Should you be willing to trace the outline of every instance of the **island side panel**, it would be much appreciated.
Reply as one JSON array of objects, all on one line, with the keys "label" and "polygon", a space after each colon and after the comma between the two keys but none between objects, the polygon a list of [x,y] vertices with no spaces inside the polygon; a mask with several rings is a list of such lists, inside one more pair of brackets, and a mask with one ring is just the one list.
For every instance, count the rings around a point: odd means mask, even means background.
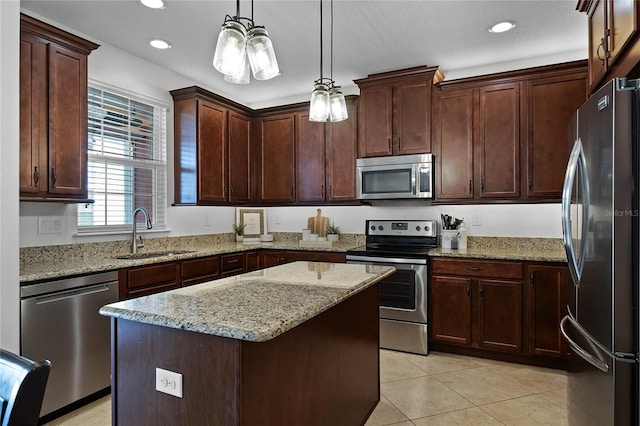
[{"label": "island side panel", "polygon": [[379,318],[378,285],[374,284],[316,317],[267,342],[242,342],[241,353],[242,362],[241,377],[241,425],[280,425],[291,424],[349,426],[363,423],[379,401]]},{"label": "island side panel", "polygon": [[[238,425],[238,379],[239,341],[226,338],[124,320],[116,319],[114,329],[116,349],[112,356],[115,367],[115,376],[112,381],[113,415],[112,423],[119,426],[136,425],[203,425],[207,424],[224,425]],[[155,390],[155,371],[156,367],[183,374],[183,398],[178,398]]]}]

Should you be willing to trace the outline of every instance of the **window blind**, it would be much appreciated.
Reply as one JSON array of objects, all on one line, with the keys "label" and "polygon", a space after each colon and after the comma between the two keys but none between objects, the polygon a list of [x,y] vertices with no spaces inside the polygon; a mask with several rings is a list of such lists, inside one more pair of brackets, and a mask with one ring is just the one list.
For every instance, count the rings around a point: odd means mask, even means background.
[{"label": "window blind", "polygon": [[[91,82],[88,89],[88,195],[96,203],[78,207],[78,232],[114,232],[131,229],[133,210],[138,207],[143,207],[149,212],[154,228],[166,228],[167,203],[166,186],[166,107],[146,99],[122,92]],[[138,221],[142,224],[143,216],[138,214]]]}]

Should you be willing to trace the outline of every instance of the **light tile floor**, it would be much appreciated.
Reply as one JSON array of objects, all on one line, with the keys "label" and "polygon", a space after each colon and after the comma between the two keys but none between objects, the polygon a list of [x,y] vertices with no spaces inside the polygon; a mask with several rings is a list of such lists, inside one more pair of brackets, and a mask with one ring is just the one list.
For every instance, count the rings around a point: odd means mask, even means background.
[{"label": "light tile floor", "polygon": [[[511,425],[524,426],[535,425],[556,426],[567,425],[566,404],[566,375],[564,371],[527,366],[437,352],[432,352],[427,356],[423,356],[385,350],[381,350],[381,400],[366,426],[392,425],[399,426],[494,425]],[[111,424],[110,398],[108,396],[47,424],[59,426],[107,426]]]}]

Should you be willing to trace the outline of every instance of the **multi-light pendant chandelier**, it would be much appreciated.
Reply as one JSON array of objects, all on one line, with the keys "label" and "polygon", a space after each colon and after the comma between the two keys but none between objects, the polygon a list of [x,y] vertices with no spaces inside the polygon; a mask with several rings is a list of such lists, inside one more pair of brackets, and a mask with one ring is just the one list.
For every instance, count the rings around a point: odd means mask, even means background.
[{"label": "multi-light pendant chandelier", "polygon": [[252,11],[251,18],[240,17],[240,0],[236,0],[236,15],[232,17],[227,14],[218,38],[213,61],[214,68],[223,74],[225,81],[237,84],[248,84],[250,79],[249,67],[256,80],[268,80],[280,74],[272,43],[264,26],[256,26],[253,19],[253,0],[251,1]]},{"label": "multi-light pendant chandelier", "polygon": [[331,32],[330,36],[331,44],[330,48],[331,64],[330,78],[323,77],[323,17],[322,0],[320,0],[320,78],[314,82],[314,89],[311,96],[310,105],[309,121],[324,122],[329,121],[336,122],[346,120],[348,116],[345,99],[342,93],[340,86],[335,85],[333,78],[333,0],[331,0]]}]

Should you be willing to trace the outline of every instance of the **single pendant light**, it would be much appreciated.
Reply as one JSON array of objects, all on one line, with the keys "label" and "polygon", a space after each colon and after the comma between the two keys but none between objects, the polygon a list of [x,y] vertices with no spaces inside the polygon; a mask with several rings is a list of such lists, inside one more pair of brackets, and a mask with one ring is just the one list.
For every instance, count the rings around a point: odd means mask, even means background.
[{"label": "single pendant light", "polygon": [[[249,75],[248,71],[250,67],[256,80],[268,80],[280,74],[272,43],[264,27],[255,25],[253,18],[253,0],[252,1],[252,18],[240,17],[240,0],[236,0],[236,15],[232,17],[227,15],[222,26],[222,30],[219,35],[213,61],[214,68],[223,74],[225,81],[238,84],[249,84]],[[246,25],[241,22],[247,21]]]},{"label": "single pendant light", "polygon": [[329,117],[329,104],[330,100],[329,93],[329,85],[324,81],[327,80],[323,76],[323,23],[322,0],[320,0],[320,78],[314,82],[314,89],[311,96],[310,103],[309,120],[317,122],[326,122]]},{"label": "single pendant light", "polygon": [[348,116],[345,98],[341,90],[341,86],[336,86],[333,79],[333,32],[334,34],[333,25],[334,20],[333,7],[333,0],[331,0],[330,7],[331,5],[331,22],[330,29],[331,33],[330,42],[330,61],[331,67],[330,69],[331,87],[329,91],[330,103],[330,122],[336,122],[347,120]]}]

